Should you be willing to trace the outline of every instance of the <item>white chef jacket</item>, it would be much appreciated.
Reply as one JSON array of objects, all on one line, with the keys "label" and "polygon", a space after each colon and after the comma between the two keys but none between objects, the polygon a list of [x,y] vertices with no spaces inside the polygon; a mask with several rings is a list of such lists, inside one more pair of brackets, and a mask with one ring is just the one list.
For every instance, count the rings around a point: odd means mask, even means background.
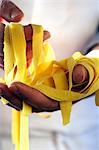
[{"label": "white chef jacket", "polygon": [[[99,4],[98,0],[27,0],[11,0],[15,3],[25,12],[25,16],[22,23],[26,24],[31,23],[40,24],[44,26],[44,28],[51,32],[52,37],[49,41],[53,47],[57,61],[62,59],[70,56],[76,51],[81,51],[85,53],[86,51],[84,48],[94,36],[98,25],[99,17]],[[61,120],[61,116],[60,111],[54,112],[51,118],[47,119],[39,118],[36,114],[32,114],[30,118],[30,136],[31,134],[30,143],[30,150],[34,149],[37,150],[80,150],[99,150],[99,109],[95,105],[94,99],[95,99],[94,95],[79,102],[73,106],[71,117],[71,122],[67,126],[63,126]],[[0,131],[1,135],[6,135],[11,130],[9,130],[11,123],[10,113],[11,109],[6,106],[0,105]],[[2,141],[2,150],[6,150],[4,143]]]}]

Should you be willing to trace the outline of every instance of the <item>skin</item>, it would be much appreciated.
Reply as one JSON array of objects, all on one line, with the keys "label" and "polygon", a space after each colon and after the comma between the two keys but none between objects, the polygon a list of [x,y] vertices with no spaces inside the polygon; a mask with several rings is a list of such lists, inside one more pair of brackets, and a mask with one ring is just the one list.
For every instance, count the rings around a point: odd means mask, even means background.
[{"label": "skin", "polygon": [[[39,91],[24,84],[20,82],[14,82],[8,87],[7,85],[3,84],[0,83],[0,95],[9,101],[8,106],[10,106],[18,110],[21,110],[22,108],[22,104],[23,100],[29,105],[32,107],[32,111],[35,112],[41,112],[45,111],[50,112],[55,111],[60,109],[59,102],[49,98],[43,94]],[[1,23],[5,20],[8,22],[17,22],[21,21],[24,15],[24,13],[13,3],[11,1],[3,0],[1,4],[0,11],[1,22],[0,27],[0,65],[3,69],[3,58],[4,60],[3,51],[4,33],[4,31],[5,25]],[[84,81],[88,79],[88,73],[84,66],[80,65],[78,65],[74,68],[73,73],[73,81],[75,84],[84,82]],[[31,30],[31,26],[29,25],[24,27],[24,31],[27,45],[26,51],[27,59],[27,67],[28,67],[31,61],[32,56],[31,51],[31,43],[33,31]],[[44,31],[43,38],[44,41],[48,39],[50,37],[50,33],[48,31]],[[79,78],[77,78],[78,76],[79,74]],[[4,11],[5,10],[7,11]]]}]

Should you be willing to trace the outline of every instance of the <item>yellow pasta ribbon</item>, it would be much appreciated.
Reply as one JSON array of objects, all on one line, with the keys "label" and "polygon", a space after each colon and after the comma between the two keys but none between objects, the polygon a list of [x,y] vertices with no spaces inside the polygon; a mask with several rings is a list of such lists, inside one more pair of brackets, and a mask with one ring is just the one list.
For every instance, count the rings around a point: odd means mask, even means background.
[{"label": "yellow pasta ribbon", "polygon": [[[46,42],[43,42],[43,30],[42,26],[34,25],[32,25],[33,30],[32,45],[32,50],[33,56],[32,61],[28,69],[26,66],[26,42],[23,27],[21,24],[13,23],[8,24],[5,29],[4,44],[4,62],[5,74],[4,79],[0,79],[0,82],[6,83],[8,85],[14,81],[20,81],[40,91],[47,96],[55,100],[60,102],[60,107],[62,115],[64,125],[70,122],[70,117],[72,105],[72,102],[82,99],[96,92],[96,105],[99,106],[99,68],[98,70],[99,63],[99,59],[97,58],[88,58],[87,56],[83,56],[80,52],[77,52],[72,55],[72,57],[59,61],[59,62],[55,60],[55,58],[53,50],[50,45]],[[19,112],[13,109],[12,110],[12,138],[13,142],[16,146],[16,150],[29,150],[29,144],[28,117],[32,112],[32,108],[26,104],[24,102],[22,111]],[[74,85],[72,80],[72,76],[73,70],[76,64],[82,64],[87,70],[89,74],[89,80],[87,81],[87,85],[82,89],[77,92],[74,92],[73,89],[78,87],[82,85],[84,83]],[[8,103],[7,100],[3,99],[2,100],[4,104]]]},{"label": "yellow pasta ribbon", "polygon": [[[43,30],[42,26],[36,25],[32,25],[33,31],[33,40],[32,44],[33,56],[32,62],[29,68],[27,70],[26,65],[26,43],[23,26],[21,24],[11,23],[9,24],[11,25],[7,25],[5,29],[4,44],[4,63],[5,75],[4,80],[2,79],[1,78],[0,82],[5,83],[9,85],[13,81],[20,81],[30,86],[36,74],[36,69],[40,63],[45,62],[53,60],[55,58],[51,46],[50,47],[48,43],[43,43]],[[24,102],[23,104],[23,108],[20,112],[13,109],[12,110],[12,140],[16,147],[16,150],[29,150],[29,142],[28,123],[28,117],[31,112],[32,114],[32,108],[26,104]],[[7,100],[6,100],[2,98],[2,100],[4,104],[8,103]],[[15,74],[15,72],[16,68],[17,70]],[[46,56],[45,58],[45,54],[46,52]]]},{"label": "yellow pasta ribbon", "polygon": [[[69,75],[69,88],[70,90],[63,90],[59,89],[61,90],[48,86],[44,85],[43,83],[38,85],[35,85],[35,88],[39,89],[41,91],[46,95],[49,96],[50,94],[50,97],[55,99],[59,101],[73,101],[78,100],[82,98],[86,97],[90,95],[99,89],[99,84],[98,86],[99,78],[99,71],[98,67],[99,63],[99,59],[93,58],[88,58],[85,56],[81,55],[81,53],[77,52],[74,55],[68,59],[64,60],[64,62],[55,62],[54,60],[52,68],[53,67],[54,69],[54,65],[59,65],[60,68],[63,68],[64,72],[65,70],[66,72],[68,67]],[[85,67],[88,71],[89,75],[89,79],[88,84],[85,88],[83,92],[82,91],[78,92],[75,92],[70,89],[72,89],[73,85],[72,80],[72,73],[74,68],[76,64],[81,64],[85,66]],[[65,69],[64,64],[66,64],[66,68]],[[49,90],[44,90],[47,89]],[[77,56],[78,54],[78,58]],[[79,56],[80,54],[80,58]],[[45,76],[46,78],[46,75]]]},{"label": "yellow pasta ribbon", "polygon": [[[54,73],[53,77],[56,89],[59,89],[68,90],[68,83],[66,75],[64,71],[63,70],[59,70],[55,73]],[[64,125],[68,123],[69,123],[70,119],[69,121],[70,117],[70,115],[72,104],[72,102],[67,102],[63,101],[61,102],[60,103],[60,108],[62,113],[63,123]]]},{"label": "yellow pasta ribbon", "polygon": [[[4,61],[5,67],[4,65],[5,71],[5,80],[8,85],[12,80],[17,81],[17,80],[25,83],[24,80],[25,80],[26,62],[26,45],[24,36],[23,29],[22,25],[18,24],[10,24],[10,26],[7,26],[5,30],[5,40],[4,46],[5,44],[4,53]],[[28,134],[28,119],[27,117],[30,112],[31,112],[31,108],[27,105],[24,102],[22,112],[19,112],[15,110],[12,110],[12,139],[14,144],[16,144],[16,150],[21,149],[27,150],[29,149]],[[38,57],[42,55],[40,53],[41,51],[40,47],[42,48],[40,44],[39,40],[41,40],[41,44],[42,44],[43,38],[43,32],[40,26],[33,26],[34,33],[33,40],[33,48],[35,52],[35,54],[37,50],[39,47],[39,52]],[[35,59],[35,57],[37,57],[36,53],[33,60],[36,66],[37,60],[38,58]],[[16,66],[17,68],[17,73],[14,79],[14,70]],[[4,99],[1,100],[6,104],[8,102]],[[37,32],[40,30],[41,30],[41,32]],[[33,69],[33,65],[34,65],[33,63],[32,67]],[[39,34],[34,34],[37,33]],[[21,45],[20,43],[21,41]],[[20,120],[21,118],[21,122]],[[21,135],[21,139],[20,137]]]}]

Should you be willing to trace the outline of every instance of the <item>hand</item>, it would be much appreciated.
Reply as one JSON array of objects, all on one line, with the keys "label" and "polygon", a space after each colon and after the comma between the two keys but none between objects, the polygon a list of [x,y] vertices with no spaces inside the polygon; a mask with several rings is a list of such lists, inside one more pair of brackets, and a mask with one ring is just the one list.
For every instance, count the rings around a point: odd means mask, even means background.
[{"label": "hand", "polygon": [[[22,108],[22,103],[23,101],[32,107],[32,111],[35,112],[41,112],[45,111],[49,112],[58,110],[60,109],[59,102],[56,101],[46,96],[39,91],[22,83],[18,82],[15,82],[11,84],[9,88],[7,85],[1,84],[0,85],[0,94],[1,96],[9,101],[9,104],[8,105],[18,110],[21,110]],[[81,65],[79,65],[75,67],[73,74],[73,78],[76,83],[82,82],[81,81],[82,80],[83,83],[88,77],[86,71],[86,69]],[[79,82],[78,82],[75,74],[78,73],[82,77],[80,81],[80,79],[79,77]],[[80,73],[84,74],[84,78],[81,74]],[[78,71],[81,70],[80,72]]]},{"label": "hand", "polygon": [[[0,16],[2,19],[0,21],[3,22],[3,20],[6,20],[8,22],[17,22],[21,21],[24,15],[24,14],[15,4],[8,0],[4,0],[1,2],[0,11]],[[31,45],[33,30],[32,32],[32,27],[29,25],[25,26],[24,27],[24,31],[27,44],[27,50],[26,48],[27,58],[27,65],[28,67],[31,61],[31,49],[32,45]],[[0,67],[3,68],[4,66],[4,61],[3,63],[4,58],[3,51],[4,43],[3,45],[4,41],[4,35],[5,25],[3,23],[0,23]],[[45,30],[44,32],[44,36],[43,39],[46,40],[50,37],[50,33],[49,32]]]},{"label": "hand", "polygon": [[14,107],[15,109],[20,110],[22,109],[22,103],[23,101],[32,107],[32,111],[35,112],[41,112],[45,111],[49,112],[57,110],[59,110],[59,103],[56,101],[51,99],[44,95],[40,92],[35,89],[28,86],[22,83],[18,82],[15,82],[11,84],[9,88],[7,85],[1,84],[0,85],[0,95],[9,101],[10,106]]},{"label": "hand", "polygon": [[[59,104],[60,103],[47,97],[40,92],[30,87],[19,82],[20,83],[16,82],[10,85],[12,86],[8,87],[8,86],[4,84],[0,84],[0,95],[9,101],[9,103],[8,105],[15,108],[15,109],[20,110],[22,109],[22,103],[24,99],[26,103],[32,107],[33,112],[52,111],[58,110],[60,109]],[[13,22],[17,22],[21,20],[24,15],[22,11],[15,5],[10,1],[6,1],[6,0],[2,2],[0,12],[2,18],[9,22],[11,21]],[[87,78],[87,74],[88,76],[86,69],[81,65],[79,65],[75,67],[73,73],[73,82],[76,83],[80,83],[84,82]],[[24,27],[24,31],[27,44],[27,67],[28,67],[31,61],[31,43],[32,37],[31,39],[33,33],[32,29],[30,25]],[[4,33],[5,25],[1,23],[0,26],[0,62],[2,68],[3,66],[3,51]],[[48,39],[50,37],[50,33],[48,31],[44,31],[44,40]],[[6,10],[7,9],[6,13],[4,10]],[[78,77],[79,74],[79,79]]]},{"label": "hand", "polygon": [[[1,2],[0,11],[0,17],[1,17],[0,21],[3,22],[3,20],[6,20],[8,22],[17,22],[21,21],[22,17],[23,19],[24,14],[15,4],[8,0],[4,0]],[[9,86],[2,84],[0,84],[0,95],[9,101],[9,102],[8,106],[9,105],[13,107],[18,110],[21,110],[22,108],[22,101],[20,101],[12,92],[11,94],[11,90],[7,87]],[[31,44],[32,36],[33,32],[31,26],[29,25],[24,27],[24,31],[27,44],[27,49],[26,47],[27,55],[27,67],[29,66],[31,59]],[[5,25],[2,23],[0,23],[0,67],[2,67],[3,69],[4,65],[3,62],[4,58],[3,51],[4,43],[3,45],[4,39],[4,33]],[[48,106],[46,104],[46,107],[50,106],[50,104],[52,108],[50,109],[49,110],[49,111],[53,111],[54,109],[54,102],[55,104],[55,110],[59,108],[58,107],[56,101],[52,101],[52,105],[51,102],[51,101],[52,100],[48,99],[48,104],[49,102]],[[40,95],[39,100],[42,99],[44,100],[45,98],[45,103],[47,98],[48,97],[46,97],[38,91],[36,90],[34,90],[34,94],[37,95],[39,94]],[[44,35],[43,40],[47,40],[50,36],[50,33],[48,31],[44,31]],[[34,111],[44,111],[42,110],[41,109],[40,107],[40,110],[36,109],[36,107],[35,106],[35,110],[33,106],[32,107]],[[38,99],[35,96],[35,100],[36,100],[36,98],[38,103]],[[29,87],[28,87],[29,89],[31,88]]]},{"label": "hand", "polygon": [[[17,22],[21,21],[22,17],[23,19],[24,13],[23,14],[22,10],[19,9],[15,4],[8,0],[1,0],[0,7],[0,22],[4,22],[2,21],[4,20],[8,22]],[[3,55],[3,51],[4,43],[3,45],[4,39],[4,33],[5,25],[2,23],[0,23],[0,66],[2,69],[4,65],[3,62],[4,58]]]}]

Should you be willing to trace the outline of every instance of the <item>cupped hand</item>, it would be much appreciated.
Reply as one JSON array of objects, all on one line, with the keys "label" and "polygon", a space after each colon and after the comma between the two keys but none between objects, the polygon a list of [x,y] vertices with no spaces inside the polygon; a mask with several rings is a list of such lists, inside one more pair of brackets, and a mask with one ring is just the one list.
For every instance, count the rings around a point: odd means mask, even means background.
[{"label": "cupped hand", "polygon": [[20,82],[15,82],[11,84],[9,88],[7,85],[1,84],[0,85],[0,95],[9,101],[10,106],[14,107],[15,109],[20,110],[22,109],[22,103],[23,101],[32,107],[32,111],[35,112],[41,112],[45,111],[50,112],[54,111],[59,110],[59,103],[57,101],[53,100],[42,94],[42,93],[35,89]]},{"label": "cupped hand", "polygon": [[[39,91],[35,89],[20,82],[13,82],[8,88],[8,86],[4,84],[0,84],[0,94],[3,98],[7,99],[9,103],[8,105],[18,110],[22,110],[22,107],[23,101],[28,104],[28,105],[32,107],[32,111],[35,112],[44,112],[42,111],[50,112],[55,111],[60,109],[60,107],[59,102],[52,99],[46,96]],[[74,68],[73,76],[73,80],[78,84],[79,83],[81,83],[88,79],[88,75],[85,68],[83,67],[85,66],[79,65]],[[84,76],[81,75],[81,79],[80,77],[78,81],[77,80],[76,75],[74,75],[75,74],[77,73],[77,75],[84,74]],[[73,104],[76,103],[75,101]],[[80,69],[80,73],[79,71]]]}]

